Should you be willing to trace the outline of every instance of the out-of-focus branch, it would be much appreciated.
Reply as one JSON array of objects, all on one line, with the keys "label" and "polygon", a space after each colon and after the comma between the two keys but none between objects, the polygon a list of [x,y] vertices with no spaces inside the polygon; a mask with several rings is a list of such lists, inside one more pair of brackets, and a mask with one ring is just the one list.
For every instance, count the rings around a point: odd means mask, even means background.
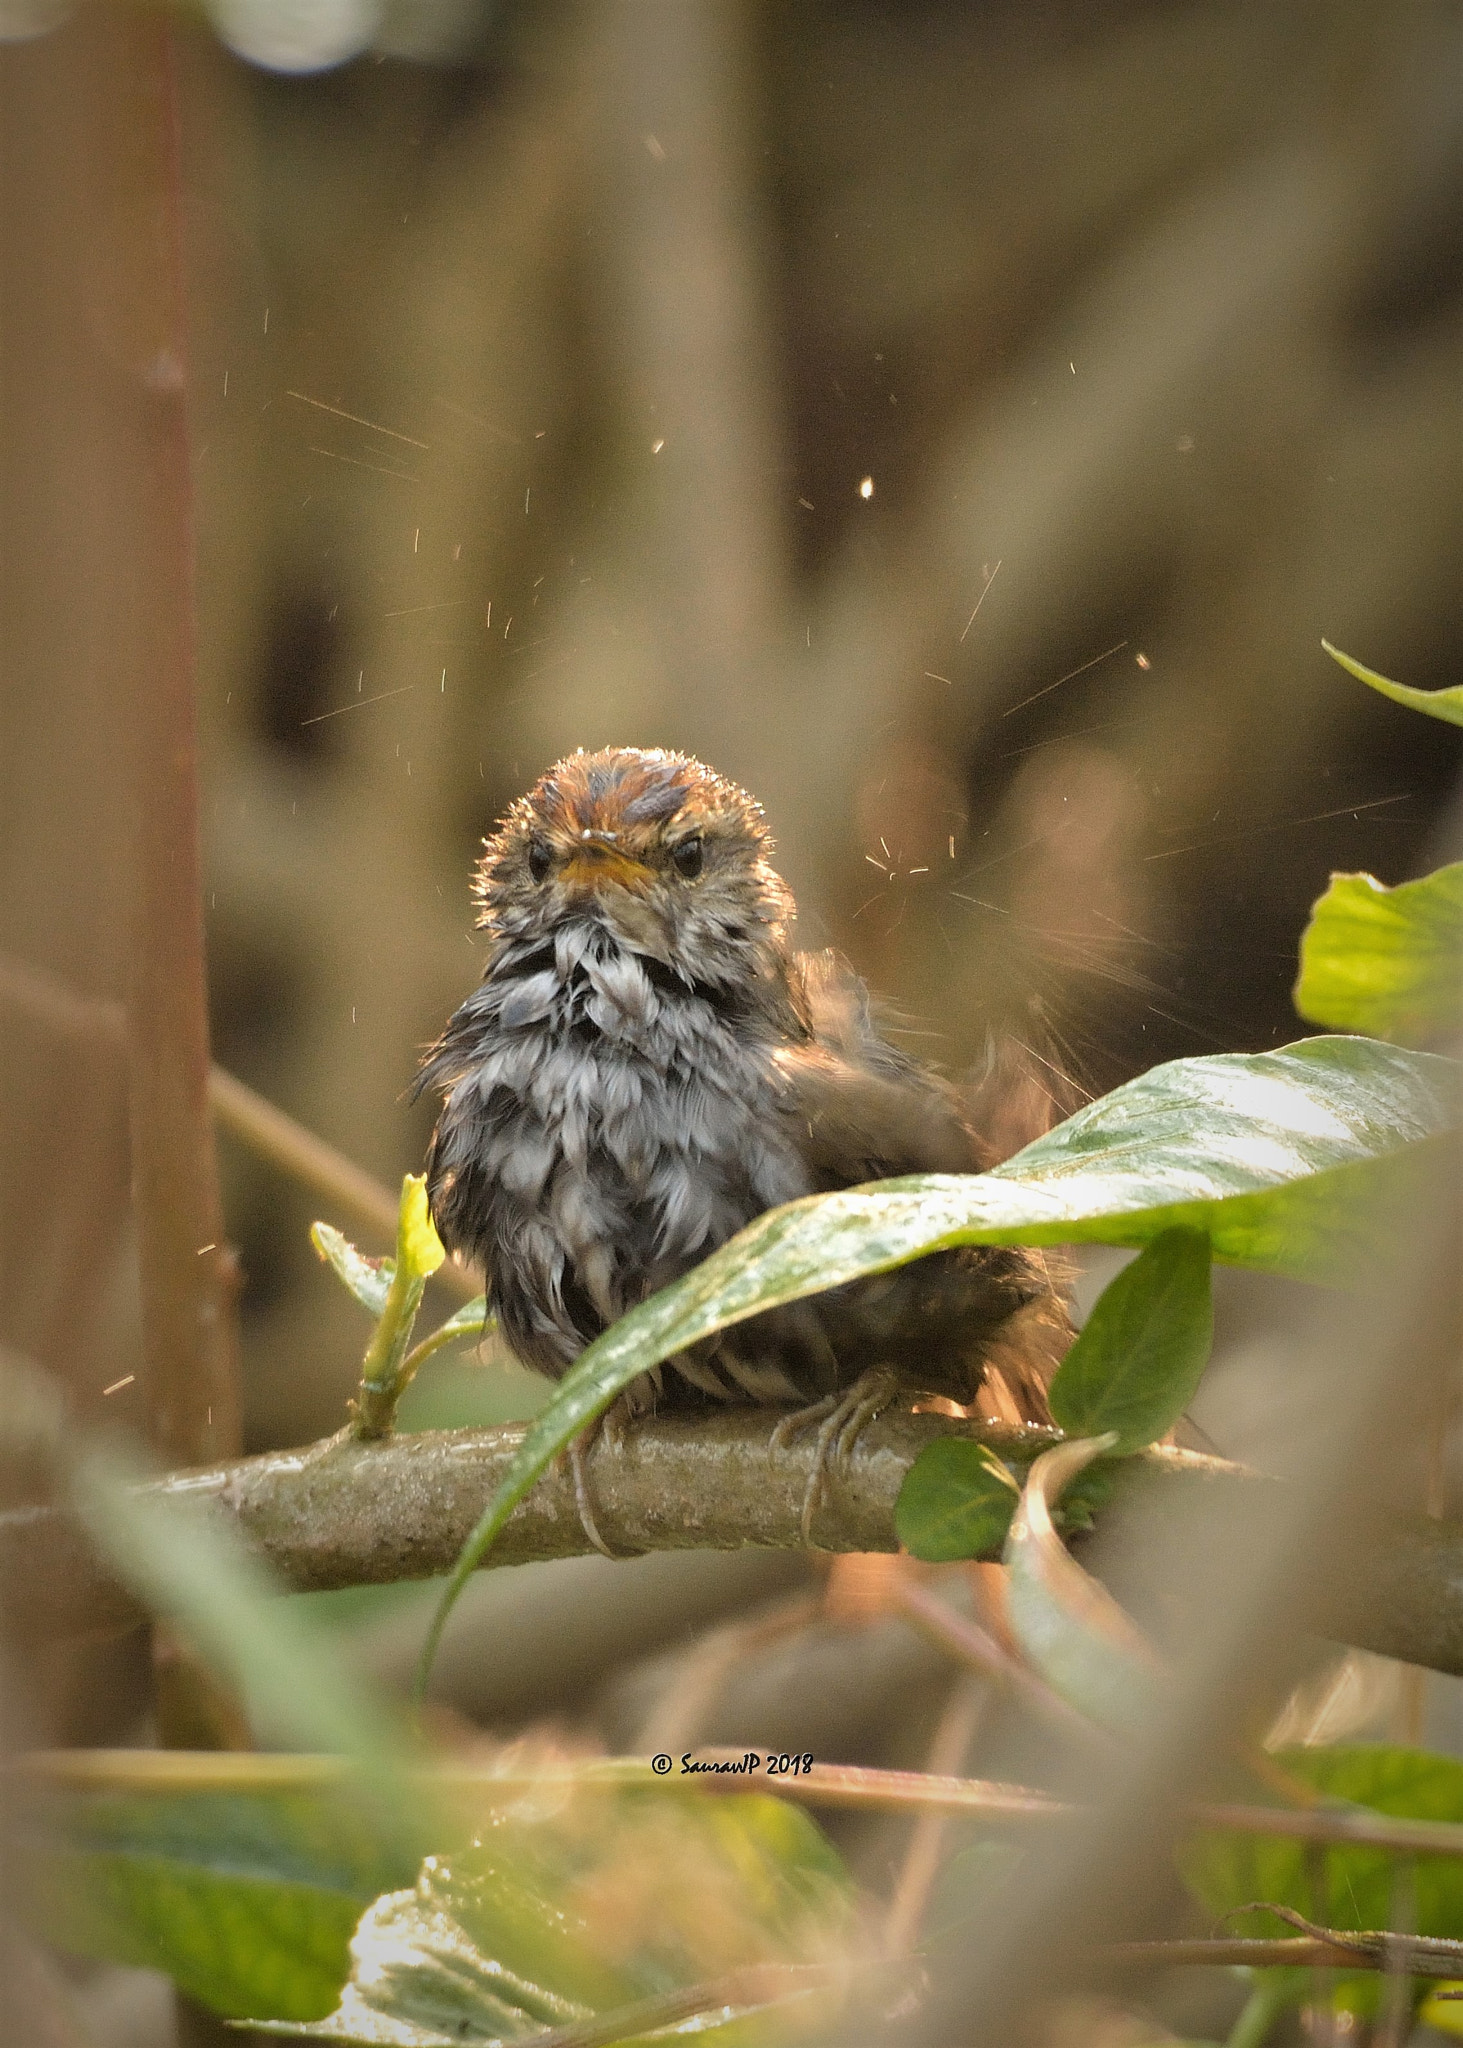
[{"label": "out-of-focus branch", "polygon": [[957,1612],[926,1586],[912,1579],[901,1579],[891,1591],[891,1606],[953,1658],[1008,1689],[1048,1725],[1067,1733],[1094,1737],[1094,1728],[979,1623]]},{"label": "out-of-focus branch", "polygon": [[694,1740],[698,1729],[734,1670],[762,1649],[808,1627],[818,1616],[821,1602],[817,1595],[801,1592],[777,1604],[773,1611],[710,1631],[692,1645],[641,1731],[638,1746],[648,1754],[680,1750]]},{"label": "out-of-focus branch", "polygon": [[[116,217],[134,226],[120,259],[155,312],[157,354],[149,361],[131,355],[139,337],[126,329],[115,338],[133,376],[139,459],[134,508],[134,570],[139,592],[122,658],[124,681],[136,696],[131,944],[126,1029],[132,1163],[148,1393],[153,1436],[163,1456],[180,1463],[235,1450],[240,1432],[235,1265],[225,1245],[207,1088],[209,1066],[198,811],[195,548],[187,390],[187,341],[183,273],[179,114],[174,52],[166,26],[152,21],[123,25],[112,48],[118,94],[102,147],[129,200]],[[103,316],[127,321],[120,295]]]},{"label": "out-of-focus branch", "polygon": [[[155,1492],[225,1511],[285,1584],[301,1591],[426,1578],[446,1572],[523,1441],[524,1424],[478,1430],[418,1433],[367,1446],[338,1440],[157,1479]],[[615,1443],[597,1440],[586,1458],[599,1527],[619,1551],[801,1547],[800,1516],[813,1453],[811,1444],[770,1453],[768,1415],[749,1410],[707,1416],[648,1418]],[[1452,1523],[1387,1521],[1336,1531],[1327,1590],[1312,1595],[1304,1620],[1318,1632],[1443,1671],[1463,1673],[1463,1529]],[[63,1635],[130,1625],[138,1612],[75,1527],[52,1509],[28,1508],[0,1514],[0,1579],[15,1623],[37,1634]],[[949,1429],[948,1417],[896,1411],[865,1430],[846,1477],[834,1476],[815,1524],[816,1541],[828,1551],[893,1551],[893,1513],[903,1477],[923,1445]],[[490,1555],[493,1566],[584,1554],[588,1548],[569,1475],[551,1470],[514,1513]],[[1220,1460],[1160,1447],[1133,1459],[1129,1484],[1136,1487],[1267,1490],[1278,1484]],[[1045,1446],[1050,1433],[982,1423],[966,1431],[1018,1462]]]},{"label": "out-of-focus branch", "polygon": [[787,565],[781,436],[771,374],[774,326],[760,260],[761,176],[755,144],[761,37],[756,12],[736,0],[708,0],[689,8],[674,0],[601,0],[593,71],[599,85],[601,167],[596,179],[599,316],[633,477],[644,494],[636,524],[653,543],[644,553],[645,591],[665,693],[659,710],[709,758],[737,768],[760,716],[770,732],[787,710],[786,696],[771,679],[772,652],[785,632]]},{"label": "out-of-focus branch", "polygon": [[[235,1076],[215,1064],[209,1076],[209,1100],[218,1123],[241,1143],[394,1245],[396,1236],[399,1196]],[[433,1276],[465,1303],[482,1293],[482,1281],[460,1260],[450,1256]]]},{"label": "out-of-focus branch", "polygon": [[219,1125],[238,1141],[295,1180],[330,1199],[391,1244],[395,1241],[398,1198],[389,1188],[229,1072],[215,1065],[209,1075],[209,1101]]},{"label": "out-of-focus branch", "polygon": [[[939,1870],[947,1827],[947,1816],[928,1809],[917,1814],[894,1888],[883,1931],[884,1952],[892,1957],[914,1950]],[[979,1724],[987,1695],[968,1675],[957,1682],[943,1710],[928,1755],[928,1773],[942,1778],[958,1775]]]},{"label": "out-of-focus branch", "polygon": [[[663,1771],[647,1756],[623,1755],[557,1765],[530,1758],[510,1770],[499,1757],[485,1764],[459,1760],[431,1765],[418,1773],[425,1791],[449,1800],[493,1793],[506,1803],[557,1785],[582,1789],[694,1785],[707,1794],[741,1794],[754,1785],[775,1785],[777,1796],[817,1810],[975,1819],[985,1828],[1036,1829],[1083,1811],[1045,1791],[1007,1781],[814,1761],[810,1768],[768,1776],[766,1755],[739,1749],[698,1745]],[[140,1792],[152,1790],[309,1792],[350,1782],[354,1766],[336,1754],[276,1753],[266,1756],[172,1751],[68,1749],[22,1753],[13,1764],[16,1779],[58,1789]],[[1182,1822],[1252,1837],[1292,1838],[1431,1856],[1463,1856],[1463,1823],[1403,1818],[1362,1807],[1317,1807],[1302,1814],[1284,1807],[1184,1801]],[[1283,1909],[1269,1908],[1318,1939],[1334,1933],[1340,1946],[1388,1938],[1320,1928]]]},{"label": "out-of-focus branch", "polygon": [[[160,1455],[173,1464],[237,1453],[242,1433],[238,1317],[239,1267],[225,1233],[208,1087],[210,1059],[203,925],[197,705],[197,602],[178,52],[166,21],[141,17],[104,25],[91,56],[110,72],[110,91],[97,104],[96,155],[107,189],[116,196],[114,274],[128,289],[104,282],[97,296],[106,345],[127,373],[117,387],[118,408],[132,418],[135,461],[126,524],[117,529],[131,588],[117,665],[132,724],[130,904],[124,1044],[148,1427]],[[156,1724],[165,1746],[248,1740],[242,1717],[219,1694],[192,1653],[160,1631],[154,1642]],[[215,2048],[225,2036],[217,2019],[178,1994],[177,2035],[184,2048]],[[149,308],[148,328],[139,331],[130,299]]]},{"label": "out-of-focus branch", "polygon": [[[392,1245],[395,1240],[399,1196],[338,1150],[225,1069],[213,1063],[208,1072],[208,1102],[218,1124],[249,1149],[344,1212],[347,1217]],[[120,1057],[125,1037],[125,1014],[121,1003],[82,997],[55,976],[6,954],[0,954],[0,1002],[22,1011],[90,1052],[109,1049]],[[481,1284],[466,1265],[451,1257],[434,1277],[465,1302],[481,1292]]]}]

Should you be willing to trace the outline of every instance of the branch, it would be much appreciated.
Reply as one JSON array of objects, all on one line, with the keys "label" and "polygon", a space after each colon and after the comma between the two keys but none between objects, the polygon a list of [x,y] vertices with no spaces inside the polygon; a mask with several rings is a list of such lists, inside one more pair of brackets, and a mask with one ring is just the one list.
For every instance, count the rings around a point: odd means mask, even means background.
[{"label": "branch", "polygon": [[[522,1442],[526,1425],[411,1434],[368,1445],[339,1439],[151,1481],[153,1494],[212,1505],[230,1517],[259,1556],[294,1590],[313,1590],[426,1578],[446,1572]],[[773,1456],[767,1447],[773,1417],[748,1408],[692,1417],[654,1417],[633,1425],[618,1444],[599,1437],[584,1460],[596,1515],[607,1541],[622,1551],[802,1547],[800,1516],[814,1451],[808,1436]],[[1451,1524],[1394,1520],[1347,1532],[1347,1557],[1324,1604],[1314,1598],[1305,1620],[1316,1632],[1442,1671],[1463,1674],[1463,1528]],[[138,1607],[113,1581],[79,1529],[58,1510],[34,1506],[0,1513],[0,1585],[14,1625],[34,1636],[67,1636],[132,1626]],[[952,1428],[945,1416],[895,1411],[865,1429],[846,1475],[833,1474],[815,1522],[816,1542],[826,1551],[894,1551],[893,1511],[904,1475],[923,1445]],[[552,1469],[514,1513],[488,1559],[493,1567],[584,1554],[589,1550],[568,1474]],[[1216,1458],[1160,1447],[1132,1460],[1130,1483],[1189,1489],[1267,1489],[1279,1484]],[[1028,1459],[1052,1440],[1050,1432],[991,1423],[965,1425],[965,1433],[1009,1457]]]},{"label": "branch", "polygon": [[102,160],[134,195],[121,257],[158,322],[159,371],[135,420],[129,575],[134,588],[121,638],[120,685],[133,694],[131,931],[125,1041],[146,1390],[152,1437],[165,1458],[178,1462],[234,1452],[241,1437],[237,1314],[238,1268],[225,1243],[208,1093],[209,1046],[205,988],[198,775],[195,529],[189,425],[178,84],[171,35],[162,21],[130,23],[104,45],[132,114],[106,123],[97,141]]},{"label": "branch", "polygon": [[[240,1143],[341,1211],[355,1225],[394,1245],[400,1195],[228,1071],[213,1063],[208,1070],[208,1102],[216,1122]],[[113,1000],[83,997],[50,973],[0,951],[0,1004],[27,1014],[75,1045],[80,1055],[94,1058],[98,1051],[120,1057],[126,1026],[124,1006]],[[450,1256],[435,1277],[464,1303],[482,1292],[481,1280],[467,1266]]]},{"label": "branch", "polygon": [[1266,1938],[1202,1938],[1144,1941],[1116,1944],[1095,1953],[1098,1959],[1117,1966],[1132,1965],[1150,1969],[1184,1966],[1263,1968],[1323,1968],[1344,1973],[1401,1971],[1409,1975],[1453,1979],[1463,1968],[1463,1943],[1445,1944],[1451,1954],[1435,1955],[1397,1934],[1374,1938],[1375,1946],[1362,1948],[1316,1937]]},{"label": "branch", "polygon": [[[246,1147],[377,1235],[389,1246],[395,1245],[400,1191],[392,1191],[345,1155],[216,1063],[209,1074],[209,1101],[218,1124]],[[452,1254],[433,1275],[456,1298],[466,1303],[482,1293],[482,1278]]]},{"label": "branch", "polygon": [[[864,1766],[819,1763],[770,1778],[762,1753],[697,1745],[670,1776],[674,1785],[690,1777],[703,1795],[739,1795],[753,1785],[775,1785],[777,1796],[812,1809],[978,1821],[984,1832],[1026,1833],[1092,1810],[1018,1783]],[[273,1793],[306,1794],[352,1782],[360,1768],[337,1754],[139,1749],[61,1749],[24,1752],[9,1767],[15,1777],[55,1790],[131,1796],[161,1791],[231,1795]],[[1361,1846],[1408,1856],[1463,1857],[1463,1823],[1392,1816],[1374,1809],[1341,1806],[1307,1809],[1197,1801],[1183,1803],[1186,1823],[1250,1837],[1296,1839],[1337,1846]],[[482,1762],[460,1755],[412,1770],[426,1797],[437,1800],[506,1803],[559,1785],[567,1790],[664,1787],[668,1775],[644,1754],[553,1762],[524,1756],[511,1765],[502,1754]],[[1314,1937],[1353,1948],[1390,1937],[1322,1928],[1282,1906],[1258,1901],[1241,1910],[1272,1912]]]}]

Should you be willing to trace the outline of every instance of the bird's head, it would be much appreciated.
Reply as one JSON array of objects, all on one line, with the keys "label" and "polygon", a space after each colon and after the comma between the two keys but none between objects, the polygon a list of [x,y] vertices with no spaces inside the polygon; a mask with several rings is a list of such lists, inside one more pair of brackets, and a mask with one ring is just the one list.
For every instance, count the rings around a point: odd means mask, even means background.
[{"label": "bird's head", "polygon": [[770,862],[771,843],[760,806],[745,791],[692,757],[657,749],[616,748],[572,754],[556,764],[512,807],[486,846],[475,883],[482,928],[504,943],[546,938],[568,925],[593,922],[630,950],[658,960],[690,982],[722,983],[764,973],[785,948],[793,898]]}]

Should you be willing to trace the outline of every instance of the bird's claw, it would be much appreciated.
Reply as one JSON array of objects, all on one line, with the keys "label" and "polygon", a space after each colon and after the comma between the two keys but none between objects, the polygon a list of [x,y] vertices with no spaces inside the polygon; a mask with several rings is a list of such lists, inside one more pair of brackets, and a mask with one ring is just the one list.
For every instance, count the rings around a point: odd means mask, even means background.
[{"label": "bird's claw", "polygon": [[819,1422],[841,1403],[842,1397],[835,1393],[823,1397],[819,1400],[790,1412],[779,1421],[771,1433],[768,1444],[769,1463],[774,1455],[787,1450],[795,1436],[803,1429]]},{"label": "bird's claw", "polygon": [[891,1370],[876,1366],[865,1373],[850,1391],[849,1400],[857,1399],[845,1415],[833,1449],[833,1462],[846,1474],[858,1440],[864,1429],[888,1407],[898,1391],[898,1382]]},{"label": "bird's claw", "polygon": [[566,1448],[566,1455],[572,1478],[577,1509],[582,1529],[595,1549],[609,1559],[617,1561],[640,1553],[617,1551],[609,1545],[599,1530],[593,1511],[584,1461],[585,1448],[584,1437],[592,1432],[587,1431],[572,1439]]},{"label": "bird's claw", "polygon": [[802,1428],[819,1425],[800,1515],[800,1530],[805,1545],[813,1548],[812,1521],[823,1494],[830,1468],[836,1468],[842,1477],[847,1472],[856,1443],[864,1428],[887,1406],[897,1392],[898,1380],[886,1366],[876,1366],[865,1371],[846,1392],[831,1394],[788,1415],[778,1423],[769,1440],[769,1456],[785,1449]]}]

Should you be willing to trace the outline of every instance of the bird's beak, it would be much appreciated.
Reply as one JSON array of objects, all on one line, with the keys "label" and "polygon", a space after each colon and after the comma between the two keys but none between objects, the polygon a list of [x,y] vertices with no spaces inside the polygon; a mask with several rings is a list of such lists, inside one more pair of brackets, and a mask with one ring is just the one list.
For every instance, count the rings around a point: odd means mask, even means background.
[{"label": "bird's beak", "polygon": [[615,845],[608,835],[584,835],[576,844],[561,871],[562,880],[577,887],[596,890],[611,884],[638,890],[643,889],[650,875],[647,866]]}]

